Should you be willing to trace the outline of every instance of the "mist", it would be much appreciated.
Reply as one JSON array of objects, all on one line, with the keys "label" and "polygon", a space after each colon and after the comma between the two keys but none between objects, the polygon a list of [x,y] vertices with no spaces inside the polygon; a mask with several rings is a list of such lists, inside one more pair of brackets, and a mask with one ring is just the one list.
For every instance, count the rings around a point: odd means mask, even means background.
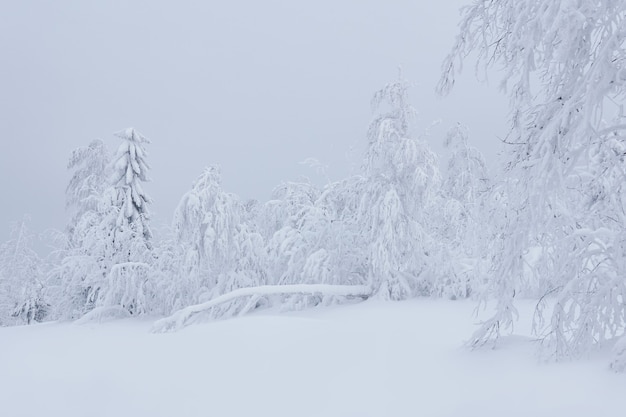
[{"label": "mist", "polygon": [[[398,66],[402,66],[403,76],[415,84],[410,96],[419,113],[418,135],[430,131],[429,142],[439,153],[446,130],[457,121],[469,126],[472,143],[480,148],[492,164],[497,163],[498,139],[506,130],[506,100],[491,85],[478,82],[468,70],[451,96],[442,98],[434,93],[442,61],[453,44],[462,1],[319,1],[312,3],[282,1],[176,2],[152,1],[65,2],[4,2],[0,16],[0,48],[4,60],[0,70],[0,135],[0,190],[4,203],[0,210],[0,240],[8,239],[8,223],[29,213],[34,231],[65,227],[64,192],[69,175],[65,166],[71,150],[100,138],[114,150],[119,142],[113,133],[131,125],[153,142],[148,148],[152,182],[145,189],[153,199],[154,223],[168,224],[179,199],[206,165],[218,163],[222,167],[225,189],[247,199],[267,200],[279,182],[306,177],[318,184],[341,178],[359,168],[368,124],[372,116],[370,102],[372,93],[397,77]],[[326,169],[321,173],[300,163],[307,158],[316,158]]]}]

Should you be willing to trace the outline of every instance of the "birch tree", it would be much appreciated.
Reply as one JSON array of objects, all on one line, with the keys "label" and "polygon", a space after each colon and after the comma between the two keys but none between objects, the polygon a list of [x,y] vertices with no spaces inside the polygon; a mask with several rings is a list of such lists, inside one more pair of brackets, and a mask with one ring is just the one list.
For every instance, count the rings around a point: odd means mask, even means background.
[{"label": "birch tree", "polygon": [[398,80],[387,85],[375,94],[372,103],[375,109],[387,108],[376,116],[370,125],[367,136],[368,144],[364,166],[364,189],[360,191],[361,200],[357,209],[358,222],[365,239],[362,246],[368,250],[369,268],[368,275],[376,292],[382,297],[397,300],[419,295],[430,295],[433,291],[433,284],[440,271],[435,266],[437,247],[436,237],[431,234],[428,225],[430,212],[441,200],[441,181],[437,158],[425,142],[414,137],[411,126],[417,111],[409,104],[408,91],[410,86],[400,75]]},{"label": "birch tree", "polygon": [[44,278],[43,263],[32,247],[34,238],[27,224],[27,218],[12,225],[10,240],[0,245],[0,325],[21,324],[28,324],[42,321],[47,315],[49,308],[44,292]]},{"label": "birch tree", "polygon": [[445,93],[453,86],[456,72],[470,53],[477,52],[479,65],[483,68],[498,64],[504,71],[502,86],[509,94],[511,102],[511,130],[506,139],[510,148],[510,161],[507,168],[507,180],[503,187],[507,196],[507,209],[504,233],[506,237],[502,255],[497,262],[491,290],[498,302],[497,313],[475,334],[474,343],[481,344],[491,336],[498,337],[502,329],[510,327],[516,315],[513,298],[523,284],[525,261],[531,248],[539,248],[541,253],[535,264],[535,271],[550,279],[550,292],[556,295],[556,305],[548,321],[537,320],[538,328],[551,352],[557,357],[580,354],[595,346],[602,345],[624,332],[626,287],[624,194],[626,126],[623,110],[626,76],[624,41],[626,37],[626,3],[612,0],[591,1],[541,0],[481,0],[464,9],[459,36],[451,54],[445,62],[440,90]]}]

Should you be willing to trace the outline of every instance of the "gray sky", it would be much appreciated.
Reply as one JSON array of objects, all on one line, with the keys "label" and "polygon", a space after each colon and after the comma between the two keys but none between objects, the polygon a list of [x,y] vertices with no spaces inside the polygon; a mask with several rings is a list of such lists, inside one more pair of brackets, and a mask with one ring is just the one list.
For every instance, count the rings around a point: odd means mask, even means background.
[{"label": "gray sky", "polygon": [[366,129],[372,115],[369,102],[374,92],[396,77],[398,64],[403,67],[405,77],[416,84],[411,97],[420,114],[418,132],[427,128],[433,119],[442,119],[442,125],[431,130],[433,147],[438,151],[446,129],[458,120],[469,126],[472,140],[493,161],[500,144],[496,137],[504,133],[507,100],[493,88],[474,81],[471,63],[451,97],[438,98],[434,92],[442,61],[453,43],[462,0],[429,1],[425,0],[208,1],[114,0],[100,1],[7,1],[0,3],[0,147],[0,242],[8,238],[8,223],[30,213],[34,230],[64,227],[64,192],[68,176],[66,165],[70,151],[100,137],[114,150],[120,141],[112,133],[131,125],[153,141],[149,146],[152,182],[144,188],[155,200],[153,210],[156,223],[168,223],[178,200],[208,163],[222,165],[225,189],[246,198],[268,199],[273,188],[282,180],[294,180],[305,174],[318,183],[324,180],[299,162],[313,156],[327,166],[331,180],[348,175],[358,166]]}]

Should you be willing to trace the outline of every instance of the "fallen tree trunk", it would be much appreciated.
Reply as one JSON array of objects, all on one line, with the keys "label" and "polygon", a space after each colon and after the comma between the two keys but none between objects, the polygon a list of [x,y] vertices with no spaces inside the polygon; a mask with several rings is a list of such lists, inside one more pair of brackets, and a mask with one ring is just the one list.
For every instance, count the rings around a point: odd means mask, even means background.
[{"label": "fallen tree trunk", "polygon": [[170,316],[159,320],[155,322],[152,328],[152,332],[163,332],[174,331],[186,326],[191,319],[198,314],[209,310],[214,307],[240,298],[250,296],[255,297],[266,295],[284,295],[293,294],[356,297],[368,298],[372,293],[371,287],[363,285],[340,285],[318,284],[296,284],[294,285],[267,285],[237,289],[200,304],[192,305],[177,311]]}]

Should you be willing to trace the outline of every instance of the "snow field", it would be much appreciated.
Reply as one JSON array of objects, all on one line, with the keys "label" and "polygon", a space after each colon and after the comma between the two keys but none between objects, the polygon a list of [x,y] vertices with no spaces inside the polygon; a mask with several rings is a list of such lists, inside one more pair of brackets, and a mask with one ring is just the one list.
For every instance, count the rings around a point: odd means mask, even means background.
[{"label": "snow field", "polygon": [[[395,303],[370,301],[350,306],[316,309],[286,314],[267,311],[236,319],[194,325],[175,333],[150,334],[151,320],[126,319],[97,324],[52,323],[0,329],[0,416],[248,416],[548,416],[623,416],[626,377],[609,372],[605,356],[566,363],[540,363],[534,354],[535,345],[523,326],[518,326],[516,335],[504,338],[498,348],[469,352],[461,346],[474,328],[473,303],[423,299]],[[528,323],[533,304],[521,303],[521,323]]]}]

